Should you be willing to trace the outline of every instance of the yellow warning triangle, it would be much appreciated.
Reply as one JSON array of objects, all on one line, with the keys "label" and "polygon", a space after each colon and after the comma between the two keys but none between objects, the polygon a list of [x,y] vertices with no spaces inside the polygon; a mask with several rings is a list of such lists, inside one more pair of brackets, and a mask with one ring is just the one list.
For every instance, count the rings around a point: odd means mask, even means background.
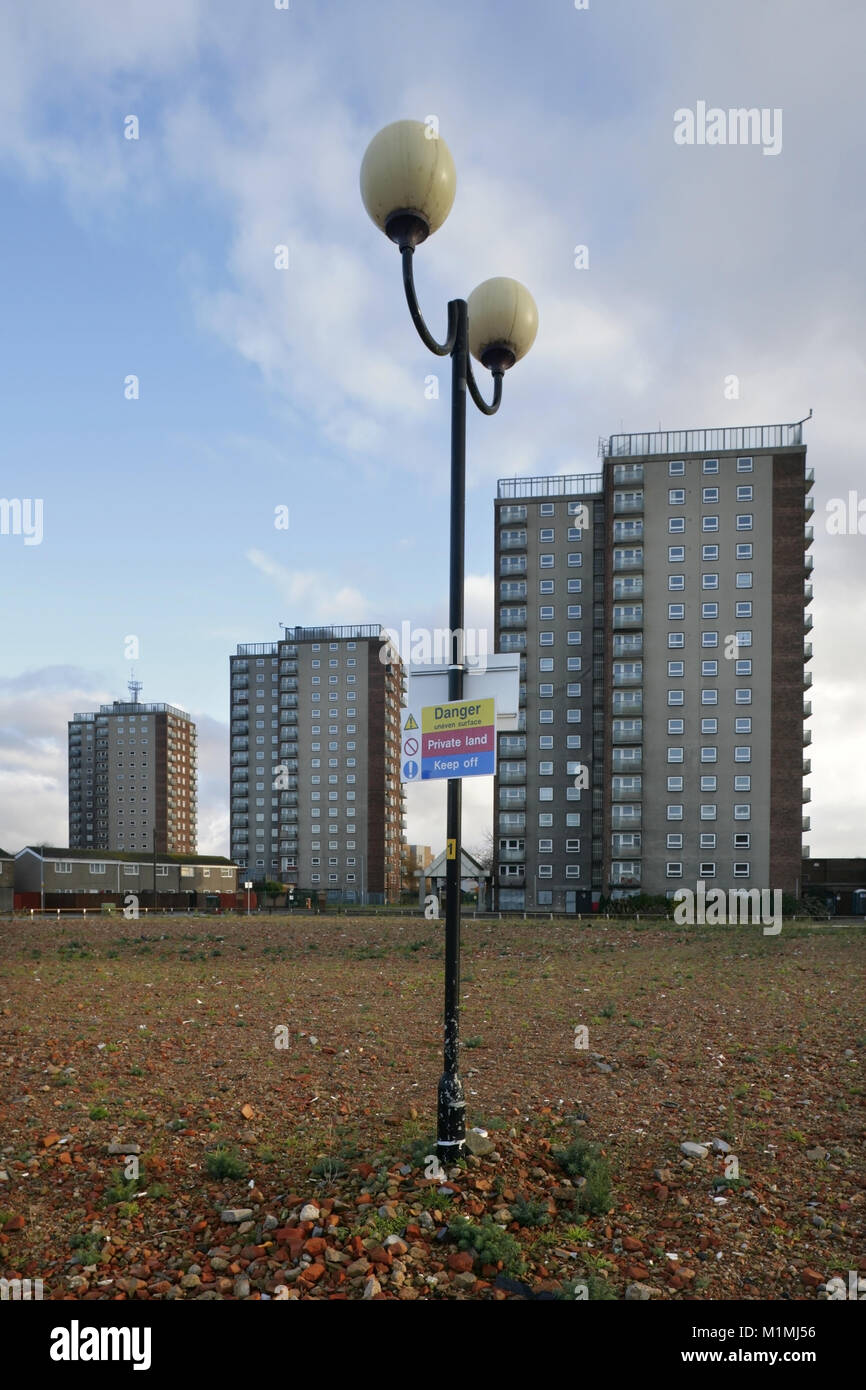
[{"label": "yellow warning triangle", "polygon": [[405,727],[405,731],[417,729],[419,726],[412,713],[409,714]]}]

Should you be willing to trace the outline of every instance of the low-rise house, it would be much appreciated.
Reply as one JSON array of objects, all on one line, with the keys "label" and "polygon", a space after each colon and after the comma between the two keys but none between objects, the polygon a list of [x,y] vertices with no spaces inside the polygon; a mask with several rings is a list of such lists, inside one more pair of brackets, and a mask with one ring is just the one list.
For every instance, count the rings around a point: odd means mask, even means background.
[{"label": "low-rise house", "polygon": [[209,905],[227,907],[235,905],[237,889],[237,866],[224,856],[172,853],[160,853],[150,856],[135,852],[75,849],[35,845],[25,847],[15,857],[15,907],[91,907],[94,900],[123,904],[130,893],[137,898],[141,907],[162,908],[189,908]]},{"label": "low-rise house", "polygon": [[13,909],[14,889],[14,876],[15,858],[0,848],[0,913],[11,913]]}]

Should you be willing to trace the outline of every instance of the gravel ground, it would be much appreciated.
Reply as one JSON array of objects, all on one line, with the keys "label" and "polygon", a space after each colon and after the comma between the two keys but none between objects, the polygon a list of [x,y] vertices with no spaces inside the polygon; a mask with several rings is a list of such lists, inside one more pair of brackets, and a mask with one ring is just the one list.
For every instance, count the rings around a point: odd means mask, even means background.
[{"label": "gravel ground", "polygon": [[395,1298],[815,1299],[830,1296],[866,1265],[862,1240],[866,1197],[863,1163],[864,928],[790,926],[771,939],[755,927],[674,927],[631,922],[464,922],[461,1072],[474,1151],[446,1174],[431,1162],[441,1049],[443,927],[421,918],[239,917],[0,923],[0,1267],[5,1276],[43,1278],[46,1299]]}]

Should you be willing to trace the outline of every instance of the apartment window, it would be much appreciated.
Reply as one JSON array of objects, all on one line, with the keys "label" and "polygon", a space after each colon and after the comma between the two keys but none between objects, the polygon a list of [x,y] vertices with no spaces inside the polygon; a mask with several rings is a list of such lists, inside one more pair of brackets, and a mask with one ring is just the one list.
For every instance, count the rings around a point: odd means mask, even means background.
[{"label": "apartment window", "polygon": [[554,610],[553,606],[539,606],[539,617],[540,621],[554,621]]},{"label": "apartment window", "polygon": [[749,802],[744,804],[734,804],[734,818],[741,820],[749,820],[751,816],[751,807]]},{"label": "apartment window", "polygon": [[735,733],[752,733],[752,722],[751,717],[737,717],[734,722]]},{"label": "apartment window", "polygon": [[738,502],[745,501],[753,501],[753,489],[752,485],[741,485],[736,487],[736,499]]},{"label": "apartment window", "polygon": [[539,633],[539,645],[554,645],[554,633],[551,631],[543,631]]},{"label": "apartment window", "polygon": [[734,833],[733,840],[735,850],[748,850],[750,847],[750,833]]},{"label": "apartment window", "polygon": [[553,854],[553,843],[552,839],[538,839],[538,852],[541,854]]},{"label": "apartment window", "polygon": [[552,750],[554,745],[554,740],[552,735],[543,735],[539,737],[539,748],[543,750]]},{"label": "apartment window", "polygon": [[551,673],[554,669],[554,659],[549,657],[539,658],[538,666],[539,672],[546,673]]},{"label": "apartment window", "polygon": [[670,591],[683,591],[685,583],[685,576],[681,574],[673,574],[668,576],[668,587]]},{"label": "apartment window", "polygon": [[667,728],[669,734],[682,734],[684,731],[684,720],[679,718],[673,718],[668,720]]},{"label": "apartment window", "polygon": [[539,515],[544,516],[554,516],[555,507],[553,503],[542,503],[539,507]]},{"label": "apartment window", "polygon": [[717,561],[719,558],[719,546],[716,544],[706,544],[702,546],[702,561]]},{"label": "apartment window", "polygon": [[753,586],[753,572],[738,572],[736,575],[736,587],[739,588],[751,589]]},{"label": "apartment window", "polygon": [[666,815],[668,820],[683,820],[683,808],[682,804],[668,804],[667,806]]},{"label": "apartment window", "polygon": [[[55,873],[62,874],[71,873],[72,869],[72,865],[70,861],[55,862],[54,869]],[[124,872],[137,872],[137,866],[130,866]]]},{"label": "apartment window", "polygon": [[568,812],[566,815],[566,826],[570,828],[579,828],[581,821],[580,812]]},{"label": "apartment window", "polygon": [[735,704],[750,704],[752,700],[752,692],[751,688],[737,688],[735,691]]},{"label": "apartment window", "polygon": [[567,643],[570,645],[580,645],[582,642],[582,633],[578,630],[567,631]]},{"label": "apartment window", "polygon": [[539,564],[540,568],[554,568],[555,558],[553,554],[541,554],[539,557]]},{"label": "apartment window", "polygon": [[570,672],[579,672],[582,668],[582,657],[579,656],[575,657],[567,657],[567,670]]},{"label": "apartment window", "polygon": [[553,776],[553,762],[545,760],[538,763],[538,774],[541,776]]},{"label": "apartment window", "polygon": [[548,683],[539,683],[538,690],[539,697],[544,698],[553,698],[554,688],[553,683]]},{"label": "apartment window", "polygon": [[739,531],[748,530],[753,528],[753,514],[738,514],[736,517],[736,529]]},{"label": "apartment window", "polygon": [[566,839],[566,853],[580,853],[580,839]]},{"label": "apartment window", "polygon": [[668,562],[675,563],[684,562],[685,558],[685,550],[684,546],[672,546],[668,546]]},{"label": "apartment window", "polygon": [[736,546],[736,556],[737,560],[753,559],[753,547],[752,543],[738,543]]},{"label": "apartment window", "polygon": [[670,533],[684,533],[685,529],[685,517],[670,517],[668,520],[668,529]]},{"label": "apartment window", "polygon": [[736,638],[736,642],[738,647],[752,646],[752,634],[751,630],[745,630],[743,631],[739,631],[735,634]]},{"label": "apartment window", "polygon": [[[89,873],[97,875],[104,874],[106,870],[106,866],[105,863],[91,863],[89,866]],[[158,868],[157,872],[159,872]],[[165,872],[167,872],[166,868]]]},{"label": "apartment window", "polygon": [[752,601],[741,601],[736,603],[735,608],[735,616],[738,618],[752,618]]},{"label": "apartment window", "polygon": [[680,677],[684,676],[684,662],[680,661],[668,660],[668,675],[671,676]]},{"label": "apartment window", "polygon": [[717,718],[711,717],[701,719],[701,734],[717,734],[718,730],[718,722]]},{"label": "apartment window", "polygon": [[567,618],[574,620],[579,620],[582,616],[582,605],[568,605],[567,610]]},{"label": "apartment window", "polygon": [[682,776],[669,776],[667,779],[667,788],[668,792],[680,792],[683,790],[684,780]]},{"label": "apartment window", "polygon": [[680,746],[669,746],[667,750],[667,761],[670,763],[682,763],[684,760],[684,749]]},{"label": "apartment window", "polygon": [[552,865],[546,864],[540,864],[537,866],[538,878],[552,878],[553,874]]},{"label": "apartment window", "polygon": [[683,603],[668,603],[668,618],[670,621],[683,620],[685,611]]},{"label": "apartment window", "polygon": [[711,590],[718,589],[719,585],[719,576],[717,572],[707,572],[702,575],[702,588],[706,590]]},{"label": "apartment window", "polygon": [[542,723],[552,724],[554,721],[554,711],[551,709],[541,709],[538,713],[539,722]]},{"label": "apartment window", "polygon": [[572,750],[581,748],[581,735],[577,734],[577,735],[570,734],[566,736],[566,748]]},{"label": "apartment window", "polygon": [[734,862],[733,869],[734,877],[748,877],[750,874],[750,863],[740,861]]},{"label": "apartment window", "polygon": [[667,702],[669,706],[676,706],[684,704],[684,691],[681,689],[669,689],[667,693]]},{"label": "apartment window", "polygon": [[751,659],[740,659],[735,662],[735,674],[738,676],[751,676],[752,672],[752,663]]},{"label": "apartment window", "polygon": [[681,632],[670,632],[668,635],[668,640],[667,644],[669,649],[684,648],[685,644],[685,633]]},{"label": "apartment window", "polygon": [[708,804],[701,804],[700,809],[700,818],[703,820],[715,820],[717,816],[717,806],[713,803]]},{"label": "apartment window", "polygon": [[582,592],[582,579],[578,578],[569,578],[567,581],[567,592],[570,594]]},{"label": "apartment window", "polygon": [[700,788],[701,792],[713,792],[717,791],[717,784],[718,780],[715,775],[705,775],[700,778]]},{"label": "apartment window", "polygon": [[702,677],[710,677],[717,676],[718,672],[718,660],[703,660],[701,663],[701,673]]},{"label": "apartment window", "polygon": [[705,648],[712,648],[718,646],[718,631],[714,630],[704,630],[701,634],[701,646]]},{"label": "apartment window", "polygon": [[579,682],[572,682],[567,684],[566,692],[568,697],[573,698],[580,698],[582,691],[582,684]]},{"label": "apartment window", "polygon": [[566,721],[569,723],[578,723],[582,722],[582,714],[580,708],[576,708],[572,707],[567,709],[566,716]]},{"label": "apartment window", "polygon": [[552,543],[554,540],[554,530],[551,528],[543,528],[539,530],[539,542],[544,543]]},{"label": "apartment window", "polygon": [[582,553],[578,552],[576,553],[569,553],[567,557],[567,563],[569,567],[578,567],[582,566],[583,558]]},{"label": "apartment window", "polygon": [[683,460],[674,460],[669,462],[669,476],[683,476],[685,471],[685,464]]},{"label": "apartment window", "polygon": [[705,532],[717,532],[719,529],[719,519],[718,515],[706,515],[702,517],[702,530]]},{"label": "apartment window", "polygon": [[701,701],[702,705],[718,705],[718,692],[717,688],[704,688],[701,692]]},{"label": "apartment window", "polygon": [[538,813],[538,824],[539,828],[551,828],[553,825],[553,814],[548,812]]},{"label": "apartment window", "polygon": [[668,861],[666,864],[666,877],[671,878],[681,878],[683,871],[682,862],[678,861]]},{"label": "apartment window", "polygon": [[718,474],[719,470],[719,459],[708,458],[703,461],[703,474]]},{"label": "apartment window", "polygon": [[554,592],[554,587],[555,581],[550,579],[544,579],[539,581],[539,593],[542,595],[552,595]]},{"label": "apartment window", "polygon": [[699,877],[702,879],[707,879],[715,877],[716,873],[716,866],[714,862],[702,862],[700,865]]},{"label": "apartment window", "polygon": [[736,746],[734,752],[735,762],[750,762],[751,758],[751,746]]},{"label": "apartment window", "polygon": [[668,496],[670,505],[683,505],[685,502],[685,490],[681,488],[670,488]]},{"label": "apartment window", "polygon": [[578,527],[569,527],[567,530],[567,540],[570,542],[580,542],[582,539],[582,529]]},{"label": "apartment window", "polygon": [[702,493],[702,499],[704,504],[716,504],[719,500],[719,489],[716,485],[709,487],[704,487]]},{"label": "apartment window", "polygon": [[737,472],[753,472],[753,457],[738,457],[736,463]]},{"label": "apartment window", "polygon": [[538,789],[538,800],[541,802],[553,800],[553,787],[543,787]]}]

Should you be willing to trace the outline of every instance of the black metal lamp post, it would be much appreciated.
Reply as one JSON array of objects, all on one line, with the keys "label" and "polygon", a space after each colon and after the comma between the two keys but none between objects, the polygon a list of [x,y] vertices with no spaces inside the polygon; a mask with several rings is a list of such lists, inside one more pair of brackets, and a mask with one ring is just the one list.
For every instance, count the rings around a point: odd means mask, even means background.
[{"label": "black metal lamp post", "polygon": [[[404,287],[410,314],[423,343],[436,355],[452,357],[451,431],[449,703],[459,701],[463,696],[466,409],[467,390],[483,414],[492,415],[500,408],[503,373],[530,349],[537,333],[537,309],[529,292],[517,281],[499,277],[483,282],[468,298],[449,301],[446,341],[440,343],[431,336],[420,310],[414,286],[413,261],[415,248],[441,226],[451,209],[457,184],[453,160],[443,140],[424,123],[406,120],[384,127],[368,146],[361,169],[361,195],[370,217],[400,249]],[[460,1155],[465,1138],[465,1102],[459,1070],[461,820],[462,780],[447,780],[444,1068],[438,1087],[437,1151],[440,1161],[452,1161]],[[470,351],[493,375],[493,400],[485,403],[472,372]]]}]

